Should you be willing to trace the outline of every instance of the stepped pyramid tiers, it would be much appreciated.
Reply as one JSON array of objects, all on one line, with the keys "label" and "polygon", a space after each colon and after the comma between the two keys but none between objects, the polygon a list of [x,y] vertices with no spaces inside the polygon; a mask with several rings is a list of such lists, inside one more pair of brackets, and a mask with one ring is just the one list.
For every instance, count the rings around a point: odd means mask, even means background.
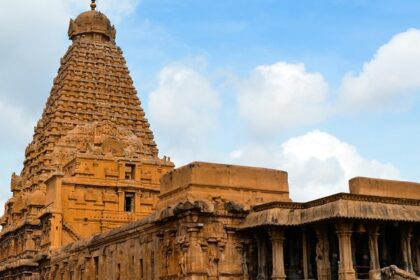
[{"label": "stepped pyramid tiers", "polygon": [[0,248],[2,262],[29,262],[37,251],[61,246],[84,237],[116,227],[131,221],[149,215],[154,208],[159,190],[159,181],[161,176],[174,167],[168,158],[160,159],[149,124],[142,109],[121,49],[115,43],[116,30],[105,15],[95,9],[92,2],[92,10],[81,14],[75,20],[71,20],[68,33],[72,43],[63,58],[44,111],[36,126],[32,142],[26,148],[24,166],[20,175],[13,174],[11,181],[12,198],[6,203],[4,215],[1,219]]}]

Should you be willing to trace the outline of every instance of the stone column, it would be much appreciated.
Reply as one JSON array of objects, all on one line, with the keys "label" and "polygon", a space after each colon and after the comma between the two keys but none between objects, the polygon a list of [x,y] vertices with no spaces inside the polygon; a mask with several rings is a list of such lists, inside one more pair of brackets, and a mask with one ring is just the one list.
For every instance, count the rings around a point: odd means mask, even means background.
[{"label": "stone column", "polygon": [[417,256],[416,254],[417,258],[417,271],[418,269],[417,274],[419,274],[420,276],[420,237],[418,237],[417,240],[416,252]]},{"label": "stone column", "polygon": [[403,261],[404,265],[403,269],[412,273],[413,273],[413,267],[412,258],[411,245],[412,231],[412,227],[410,226],[405,226],[402,228],[401,235],[401,248],[403,257]]},{"label": "stone column", "polygon": [[318,225],[315,229],[317,239],[316,250],[317,277],[318,280],[331,280],[331,269],[329,257],[329,244],[327,232],[327,228],[323,225]]},{"label": "stone column", "polygon": [[272,258],[273,270],[271,279],[274,280],[279,280],[286,279],[286,276],[284,266],[284,230],[279,228],[274,228],[270,230],[270,237],[272,244]]},{"label": "stone column", "polygon": [[351,247],[352,223],[344,221],[339,221],[336,225],[337,229],[337,233],[339,241],[339,245],[340,261],[338,275],[339,273],[339,280],[355,280],[356,278],[355,271],[353,267],[353,264]]},{"label": "stone column", "polygon": [[303,268],[303,272],[304,278],[305,280],[309,279],[308,260],[307,239],[306,230],[304,227],[302,230],[302,254]]},{"label": "stone column", "polygon": [[264,280],[268,279],[266,271],[266,255],[265,240],[262,238],[257,234],[255,234],[255,238],[257,242],[258,262],[258,273],[257,280]]},{"label": "stone column", "polygon": [[368,227],[369,239],[369,243],[370,263],[371,261],[370,268],[371,270],[375,270],[380,269],[379,255],[378,244],[379,230],[379,226],[377,225],[372,225]]}]

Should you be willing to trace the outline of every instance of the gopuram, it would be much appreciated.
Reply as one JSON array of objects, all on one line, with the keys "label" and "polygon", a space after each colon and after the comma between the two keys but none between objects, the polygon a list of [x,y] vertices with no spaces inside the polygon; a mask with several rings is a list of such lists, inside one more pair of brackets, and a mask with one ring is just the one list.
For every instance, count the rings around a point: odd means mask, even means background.
[{"label": "gopuram", "polygon": [[121,50],[115,43],[116,31],[106,16],[96,9],[96,3],[92,0],[91,9],[70,22],[68,35],[72,43],[63,58],[41,118],[37,123],[32,141],[26,148],[24,165],[20,175],[13,174],[11,180],[12,197],[6,202],[0,235],[0,280],[95,280],[99,279],[120,280],[129,279],[152,280],[252,280],[312,279],[327,280],[384,279],[419,279],[420,271],[420,184],[407,182],[358,177],[349,181],[349,193],[341,193],[305,203],[293,203],[289,196],[288,174],[284,171],[242,166],[197,162],[176,169],[168,157],[159,158],[157,148]]}]

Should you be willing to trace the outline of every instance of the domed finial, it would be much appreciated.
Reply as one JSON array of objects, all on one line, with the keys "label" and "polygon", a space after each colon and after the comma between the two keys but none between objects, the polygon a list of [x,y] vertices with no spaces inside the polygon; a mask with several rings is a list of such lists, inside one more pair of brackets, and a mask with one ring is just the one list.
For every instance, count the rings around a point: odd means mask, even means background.
[{"label": "domed finial", "polygon": [[94,11],[95,10],[97,5],[96,4],[96,0],[90,0],[92,1],[90,5],[92,11]]}]

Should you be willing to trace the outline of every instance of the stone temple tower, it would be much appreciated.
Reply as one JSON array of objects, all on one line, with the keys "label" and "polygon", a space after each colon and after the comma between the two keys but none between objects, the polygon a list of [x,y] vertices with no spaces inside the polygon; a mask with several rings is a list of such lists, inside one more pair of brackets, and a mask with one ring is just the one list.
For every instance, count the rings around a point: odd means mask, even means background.
[{"label": "stone temple tower", "polygon": [[13,174],[11,181],[13,196],[6,202],[4,215],[1,219],[2,230],[0,234],[0,266],[29,267],[35,265],[34,258],[53,249],[147,216],[154,210],[159,192],[159,182],[162,175],[173,169],[173,165],[168,158],[159,158],[157,148],[128,69],[121,50],[115,43],[116,31],[108,18],[96,9],[96,3],[92,1],[91,10],[83,13],[70,22],[68,34],[72,43],[63,58],[41,118],[36,125],[32,142],[26,148],[24,166],[20,175]]}]

